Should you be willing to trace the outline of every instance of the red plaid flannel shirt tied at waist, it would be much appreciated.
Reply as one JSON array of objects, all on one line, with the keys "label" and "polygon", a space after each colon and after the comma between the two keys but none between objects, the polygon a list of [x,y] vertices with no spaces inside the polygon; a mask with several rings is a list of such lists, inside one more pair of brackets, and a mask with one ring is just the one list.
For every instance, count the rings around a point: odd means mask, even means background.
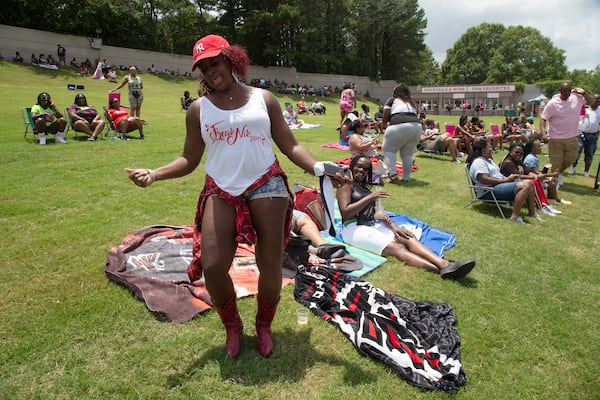
[{"label": "red plaid flannel shirt tied at waist", "polygon": [[205,179],[205,185],[200,195],[196,212],[193,237],[193,259],[187,270],[191,283],[201,278],[202,274],[202,270],[200,264],[201,223],[206,199],[212,195],[216,195],[225,201],[229,204],[234,205],[236,214],[236,231],[237,235],[235,239],[237,243],[244,243],[252,245],[256,243],[256,232],[252,224],[250,212],[248,204],[245,198],[247,194],[263,185],[270,179],[281,174],[289,194],[288,208],[284,228],[284,247],[287,242],[291,228],[292,214],[293,205],[292,194],[289,188],[287,177],[276,159],[266,174],[259,178],[247,188],[245,192],[238,196],[234,196],[226,192],[219,188],[211,177],[207,175]]}]

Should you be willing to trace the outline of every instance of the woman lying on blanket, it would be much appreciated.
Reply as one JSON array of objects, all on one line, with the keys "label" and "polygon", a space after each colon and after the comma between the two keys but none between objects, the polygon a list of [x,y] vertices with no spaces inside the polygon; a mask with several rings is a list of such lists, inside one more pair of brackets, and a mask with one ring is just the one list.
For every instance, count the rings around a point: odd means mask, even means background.
[{"label": "woman lying on blanket", "polygon": [[459,279],[464,277],[475,267],[475,260],[470,260],[463,262],[448,261],[438,256],[416,238],[413,233],[394,224],[386,213],[380,216],[375,213],[375,203],[377,199],[388,197],[388,193],[381,190],[371,191],[372,164],[370,158],[364,155],[357,155],[351,160],[350,169],[353,175],[353,181],[351,185],[345,185],[337,189],[336,195],[343,222],[342,237],[344,242],[349,244],[383,256],[393,256],[411,266],[419,267],[441,275],[445,279]]}]

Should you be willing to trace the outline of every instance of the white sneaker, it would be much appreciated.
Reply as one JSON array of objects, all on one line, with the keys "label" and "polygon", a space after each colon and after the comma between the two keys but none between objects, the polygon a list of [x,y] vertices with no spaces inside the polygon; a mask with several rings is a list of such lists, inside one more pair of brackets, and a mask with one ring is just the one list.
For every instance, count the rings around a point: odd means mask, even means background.
[{"label": "white sneaker", "polygon": [[556,190],[559,190],[563,183],[563,178],[562,173],[560,173],[557,178]]},{"label": "white sneaker", "polygon": [[510,218],[509,220],[516,223],[527,225],[529,225],[529,223],[524,220],[523,219],[521,216],[519,216],[515,219]]},{"label": "white sneaker", "polygon": [[46,137],[39,137],[39,144],[42,145],[46,145]]},{"label": "white sneaker", "polygon": [[68,143],[66,139],[63,137],[58,137],[58,136],[55,138],[55,142],[61,144],[66,144]]},{"label": "white sneaker", "polygon": [[546,206],[545,206],[540,209],[540,211],[544,214],[553,217],[557,216]]},{"label": "white sneaker", "polygon": [[546,208],[555,215],[561,215],[562,213],[562,211],[555,209],[552,205],[548,205],[544,207]]},{"label": "white sneaker", "polygon": [[589,177],[589,172],[588,171],[584,171],[583,176],[585,177]]},{"label": "white sneaker", "polygon": [[531,215],[527,215],[531,218],[535,219],[540,222],[544,222],[544,220],[535,212]]},{"label": "white sneaker", "polygon": [[572,167],[569,168],[568,173],[569,174],[571,175],[575,173],[576,169],[576,168],[572,166]]},{"label": "white sneaker", "polygon": [[465,157],[465,153],[461,152],[459,152],[457,156],[460,158]]}]

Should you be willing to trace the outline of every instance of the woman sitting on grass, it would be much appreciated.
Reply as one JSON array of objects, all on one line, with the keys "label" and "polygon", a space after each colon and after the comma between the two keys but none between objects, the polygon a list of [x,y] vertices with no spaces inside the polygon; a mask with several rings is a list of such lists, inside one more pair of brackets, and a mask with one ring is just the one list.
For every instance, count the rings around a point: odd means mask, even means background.
[{"label": "woman sitting on grass", "polygon": [[297,114],[294,110],[292,105],[291,104],[287,106],[286,110],[283,114],[284,118],[288,125],[289,126],[293,128],[297,128],[301,127],[304,123],[305,122],[301,119],[297,119]]},{"label": "woman sitting on grass", "polygon": [[448,261],[440,257],[419,241],[411,231],[397,226],[385,212],[381,213],[375,213],[375,203],[378,199],[388,197],[388,193],[381,190],[371,192],[372,180],[372,164],[370,158],[364,155],[356,155],[350,163],[350,169],[353,175],[353,181],[351,185],[345,185],[337,189],[336,195],[343,222],[342,237],[344,242],[356,247],[384,256],[393,256],[411,266],[422,268],[441,275],[443,279],[460,279],[466,276],[475,266],[475,260],[460,262]]},{"label": "woman sitting on grass", "polygon": [[387,176],[389,172],[389,169],[384,157],[378,153],[379,140],[372,138],[365,135],[366,124],[361,120],[354,120],[349,127],[348,145],[351,152],[351,156],[354,157],[360,154],[365,155],[370,157],[372,162],[376,162],[373,168],[377,176],[382,177]]}]

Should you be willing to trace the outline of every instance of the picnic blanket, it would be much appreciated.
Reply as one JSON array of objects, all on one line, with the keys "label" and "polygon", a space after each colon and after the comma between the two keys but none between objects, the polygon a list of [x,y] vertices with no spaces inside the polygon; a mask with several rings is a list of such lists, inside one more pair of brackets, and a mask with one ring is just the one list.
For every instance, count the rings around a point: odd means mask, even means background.
[{"label": "picnic blanket", "polygon": [[[346,157],[348,158],[341,159],[336,161],[337,164],[348,165],[350,165],[352,158],[350,157]],[[401,176],[403,173],[403,167],[401,163],[396,163],[396,174]],[[413,172],[419,169],[415,162],[414,164],[413,162],[411,169],[412,173]]]},{"label": "picnic blanket", "polygon": [[[143,228],[132,232],[125,236],[120,245],[112,247],[107,254],[107,262],[105,266],[105,272],[109,280],[129,288],[151,311],[161,314],[172,322],[182,323],[211,308],[212,304],[203,279],[192,284],[187,274],[187,268],[192,259],[192,246],[193,226],[172,226],[158,225]],[[254,246],[240,244],[237,249],[233,263],[229,273],[233,281],[238,298],[256,295],[258,291],[258,281],[259,273],[255,259]],[[382,264],[387,259],[346,245],[349,254],[363,262],[363,269],[356,271],[355,276],[361,276]],[[282,287],[294,282],[294,280],[283,278]]]},{"label": "picnic blanket", "polygon": [[[162,314],[171,321],[181,323],[186,321],[198,314],[212,308],[212,302],[202,279],[192,284],[187,276],[187,268],[192,259],[192,240],[193,230],[192,226],[163,226],[159,225],[142,228],[127,235],[119,246],[114,246],[107,254],[108,261],[105,267],[105,273],[109,279],[132,290],[138,298],[144,301],[150,310]],[[238,298],[254,295],[258,292],[258,279],[259,273],[255,261],[253,246],[240,244],[237,249],[230,273]],[[283,279],[282,287],[292,283],[293,279]]]},{"label": "picnic blanket", "polygon": [[337,143],[331,143],[329,144],[322,144],[321,147],[328,148],[330,148],[342,150],[349,151],[349,147],[348,145],[344,145]]},{"label": "picnic blanket", "polygon": [[455,327],[457,320],[450,304],[423,301],[415,302],[385,291],[357,278],[320,267],[313,267],[296,275],[294,295],[295,299],[326,321],[336,326],[353,344],[361,354],[382,362],[394,369],[409,383],[419,388],[455,392],[466,382],[467,378],[461,363],[460,348],[460,337]]},{"label": "picnic blanket", "polygon": [[302,125],[298,125],[294,124],[295,125],[290,125],[290,129],[294,130],[297,129],[308,129],[317,128],[321,127],[321,124],[313,124],[303,123]]},{"label": "picnic blanket", "polygon": [[[420,241],[437,255],[443,257],[446,251],[456,245],[456,237],[454,233],[431,226],[427,223],[418,219],[419,218],[409,216],[405,214],[399,214],[388,211],[386,212],[394,223],[399,226],[408,229],[412,231]],[[338,242],[342,242],[341,232],[342,228],[342,220],[337,201],[334,197],[325,196],[327,203],[331,205],[333,225],[335,230],[335,237],[331,238],[327,230],[320,232],[326,241],[334,240]],[[359,274],[354,274],[354,276],[361,276],[365,273]]]}]

